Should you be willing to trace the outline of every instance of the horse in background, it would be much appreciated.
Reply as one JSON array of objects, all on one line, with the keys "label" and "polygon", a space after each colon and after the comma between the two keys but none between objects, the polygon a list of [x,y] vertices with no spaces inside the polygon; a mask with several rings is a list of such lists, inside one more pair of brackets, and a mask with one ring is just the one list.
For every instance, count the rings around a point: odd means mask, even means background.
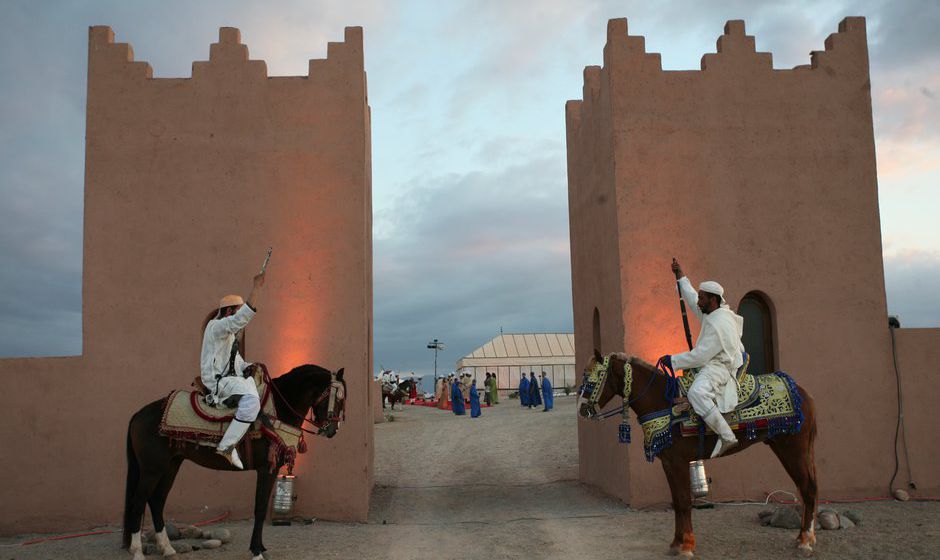
[{"label": "horse in background", "polygon": [[[797,546],[804,555],[810,555],[816,542],[815,523],[817,504],[817,481],[814,453],[814,443],[816,436],[816,413],[813,399],[805,389],[796,384],[800,396],[803,421],[798,432],[770,437],[767,431],[758,432],[754,440],[737,433],[740,442],[721,457],[741,452],[759,442],[767,444],[775,454],[798,489],[803,503],[802,525],[797,540]],[[638,358],[616,353],[608,356],[609,362],[602,376],[601,387],[594,393],[595,397],[586,396],[584,383],[578,394],[578,411],[581,418],[596,419],[610,414],[599,412],[616,396],[623,397],[624,406],[634,411],[640,418],[672,407],[676,381],[658,368]],[[693,558],[695,543],[691,514],[692,502],[689,463],[699,458],[698,437],[683,437],[679,423],[671,425],[672,444],[658,453],[670,489],[675,516],[675,533],[669,552],[688,558]],[[605,361],[597,349],[584,372],[583,379]],[[704,449],[710,449],[716,444],[716,435],[707,435]],[[631,390],[624,395],[628,382]]]},{"label": "horse in background", "polygon": [[[159,551],[166,556],[175,554],[166,536],[163,509],[182,462],[187,459],[209,469],[237,471],[214,447],[192,444],[178,445],[158,432],[167,398],[147,404],[134,415],[129,422],[126,447],[128,466],[124,514],[123,547],[130,548],[135,560],[144,560],[140,546],[140,531],[145,507],[149,504]],[[331,438],[336,435],[343,414],[346,394],[343,368],[335,373],[316,365],[302,365],[279,377],[270,380],[277,420],[308,432]],[[265,549],[262,540],[263,527],[275,478],[284,461],[278,455],[274,465],[269,459],[269,442],[265,437],[252,441],[250,461],[246,462],[257,472],[253,530],[250,545],[253,560],[260,560]],[[305,420],[318,429],[314,432],[301,428]],[[312,408],[314,421],[305,418]]]},{"label": "horse in background", "polygon": [[383,395],[388,401],[390,406],[394,411],[394,405],[402,402],[409,398],[413,388],[416,388],[416,382],[412,379],[407,379],[398,383],[397,387],[393,384],[383,386]]}]

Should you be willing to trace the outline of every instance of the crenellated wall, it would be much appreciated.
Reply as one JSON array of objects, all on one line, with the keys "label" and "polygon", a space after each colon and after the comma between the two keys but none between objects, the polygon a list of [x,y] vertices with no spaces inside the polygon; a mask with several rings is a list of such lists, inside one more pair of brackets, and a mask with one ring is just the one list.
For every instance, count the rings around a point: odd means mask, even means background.
[{"label": "crenellated wall", "polygon": [[[594,341],[598,341],[601,348],[613,348],[622,345],[624,326],[619,287],[621,281],[619,263],[615,256],[618,248],[615,180],[608,75],[595,65],[584,69],[583,101],[569,101],[566,106],[567,123],[570,236],[572,268],[573,302],[575,331],[582,340],[575,340],[575,368],[579,375],[593,353]],[[610,448],[603,443],[617,437],[617,423],[580,422],[578,428],[580,479],[591,482],[612,495],[624,490],[622,481],[629,479],[629,465],[625,448]]]},{"label": "crenellated wall", "polygon": [[[89,31],[83,283],[83,355],[64,359],[0,360],[7,389],[0,397],[0,409],[6,411],[1,446],[18,451],[0,455],[0,470],[5,473],[0,511],[0,534],[76,529],[118,522],[123,506],[126,423],[137,409],[176,388],[188,386],[198,371],[202,319],[226,293],[248,293],[268,246],[275,248],[256,318],[247,329],[247,359],[265,362],[274,376],[303,363],[316,363],[331,369],[345,368],[348,391],[346,421],[335,439],[314,439],[296,467],[299,513],[324,519],[365,520],[372,486],[372,299],[370,115],[366,91],[361,28],[346,28],[344,42],[330,43],[326,60],[311,60],[309,76],[268,77],[264,61],[251,60],[236,28],[222,28],[207,61],[194,62],[191,79],[154,78],[149,64],[134,60],[132,47],[115,41],[110,27],[96,26]],[[167,504],[168,515],[189,521],[228,510],[236,517],[249,517],[253,508],[254,474],[216,473],[186,462]]]},{"label": "crenellated wall", "polygon": [[[604,332],[602,352],[623,351],[654,361],[661,355],[686,350],[670,261],[677,256],[694,284],[709,279],[720,281],[733,308],[751,290],[767,294],[773,309],[777,367],[790,373],[816,398],[820,418],[817,458],[822,496],[832,498],[883,495],[893,467],[893,430],[896,417],[895,384],[887,322],[865,19],[845,18],[808,65],[777,71],[769,54],[756,52],[754,38],[746,35],[743,21],[729,21],[717,42],[717,53],[703,55],[700,71],[663,71],[658,54],[646,52],[643,38],[628,35],[626,19],[609,21],[603,68],[586,68],[584,100],[567,102],[567,120],[574,304],[578,367],[583,368],[591,354],[590,315],[599,306],[604,329],[622,325],[619,339],[611,340]],[[625,452],[617,443],[615,427],[597,427],[581,420],[581,478],[637,506],[667,502],[669,494],[660,466],[646,464],[639,442]],[[765,490],[793,487],[780,465],[768,450],[759,448],[709,464],[715,499],[762,498]],[[926,408],[926,401],[915,394],[906,405]],[[924,485],[937,487],[940,478],[928,475]],[[609,216],[615,216],[616,232],[609,232]],[[626,452],[628,467],[619,463]],[[693,335],[700,326],[692,319]]]}]

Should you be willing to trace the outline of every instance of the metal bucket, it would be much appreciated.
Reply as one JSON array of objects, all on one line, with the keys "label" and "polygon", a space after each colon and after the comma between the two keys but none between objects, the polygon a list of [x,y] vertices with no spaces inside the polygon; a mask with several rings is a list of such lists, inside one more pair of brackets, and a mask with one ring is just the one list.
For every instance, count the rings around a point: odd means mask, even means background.
[{"label": "metal bucket", "polygon": [[692,498],[701,498],[707,496],[709,491],[709,482],[706,474],[703,460],[689,462],[691,489]]},{"label": "metal bucket", "polygon": [[294,475],[278,475],[275,486],[275,493],[273,503],[273,509],[272,522],[276,524],[290,524],[292,509],[295,498],[293,490],[294,480]]}]

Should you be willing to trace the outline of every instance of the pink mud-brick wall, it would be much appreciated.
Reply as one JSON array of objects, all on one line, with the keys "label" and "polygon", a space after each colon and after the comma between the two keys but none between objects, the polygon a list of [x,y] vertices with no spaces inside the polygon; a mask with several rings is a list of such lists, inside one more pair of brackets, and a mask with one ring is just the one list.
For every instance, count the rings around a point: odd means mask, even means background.
[{"label": "pink mud-brick wall", "polygon": [[[247,359],[265,362],[275,376],[305,362],[333,369],[345,368],[348,391],[346,421],[335,439],[314,438],[295,468],[298,513],[327,519],[361,521],[367,517],[373,477],[371,180],[370,125],[361,28],[346,28],[344,41],[329,44],[327,59],[311,60],[307,76],[269,77],[263,60],[251,60],[236,28],[222,28],[207,60],[193,63],[192,78],[155,78],[148,62],[135,61],[131,45],[115,42],[111,28],[96,25],[89,32],[83,275],[83,353],[79,357],[0,360],[6,390],[0,393],[0,409],[4,410],[0,462],[4,480],[0,508],[0,534],[78,529],[120,522],[126,473],[125,443],[128,418],[141,407],[189,384],[198,372],[202,319],[224,293],[247,293],[269,245],[274,251],[258,314],[247,330]],[[185,462],[168,501],[168,517],[191,521],[228,511],[237,519],[251,516],[255,474],[218,473]]]},{"label": "pink mud-brick wall", "polygon": [[[646,52],[643,37],[629,35],[625,18],[609,21],[602,67],[585,68],[583,98],[566,104],[572,273],[577,366],[583,370],[597,341],[602,352],[623,351],[654,361],[661,355],[686,350],[670,261],[676,255],[695,285],[708,278],[720,281],[733,308],[747,292],[760,291],[770,305],[777,368],[789,373],[814,396],[818,412],[817,467],[822,498],[884,496],[895,464],[893,448],[898,406],[886,307],[865,18],[847,17],[806,64],[790,69],[773,69],[771,54],[758,52],[742,21],[729,21],[717,42],[717,53],[703,55],[700,70],[663,71],[659,54]],[[670,494],[660,465],[645,462],[641,439],[628,446],[617,443],[617,421],[602,423],[579,420],[580,478],[637,507],[670,502]],[[940,488],[940,446],[931,438],[929,378],[937,376],[939,329],[900,329],[898,346],[913,471],[923,493]],[[796,490],[769,448],[759,446],[744,453],[708,463],[713,500],[763,499],[767,490]],[[693,337],[700,326],[692,319]]]}]

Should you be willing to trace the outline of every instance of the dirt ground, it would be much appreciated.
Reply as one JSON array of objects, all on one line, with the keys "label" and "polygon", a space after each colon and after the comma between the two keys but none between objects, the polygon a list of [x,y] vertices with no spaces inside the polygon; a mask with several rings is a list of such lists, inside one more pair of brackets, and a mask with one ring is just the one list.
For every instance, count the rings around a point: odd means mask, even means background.
[{"label": "dirt ground", "polygon": [[[265,527],[265,541],[272,559],[342,558],[431,559],[585,558],[590,560],[664,558],[674,528],[672,511],[635,511],[577,482],[576,426],[573,398],[557,397],[555,412],[521,410],[517,401],[504,400],[475,419],[419,406],[394,411],[394,422],[376,425],[376,484],[369,521],[365,525],[318,521],[309,526]],[[817,558],[940,558],[940,503],[877,502],[842,506],[860,512],[863,526],[845,531],[819,531]],[[756,515],[764,506],[734,504],[694,512],[698,558],[785,559],[797,558],[793,543],[797,532],[760,526]],[[0,541],[0,559],[83,559],[130,558],[118,548],[119,538],[113,534],[19,546],[31,535]],[[217,550],[200,551],[179,556],[193,560],[249,559],[250,521],[221,523],[233,533],[234,541]]]}]

